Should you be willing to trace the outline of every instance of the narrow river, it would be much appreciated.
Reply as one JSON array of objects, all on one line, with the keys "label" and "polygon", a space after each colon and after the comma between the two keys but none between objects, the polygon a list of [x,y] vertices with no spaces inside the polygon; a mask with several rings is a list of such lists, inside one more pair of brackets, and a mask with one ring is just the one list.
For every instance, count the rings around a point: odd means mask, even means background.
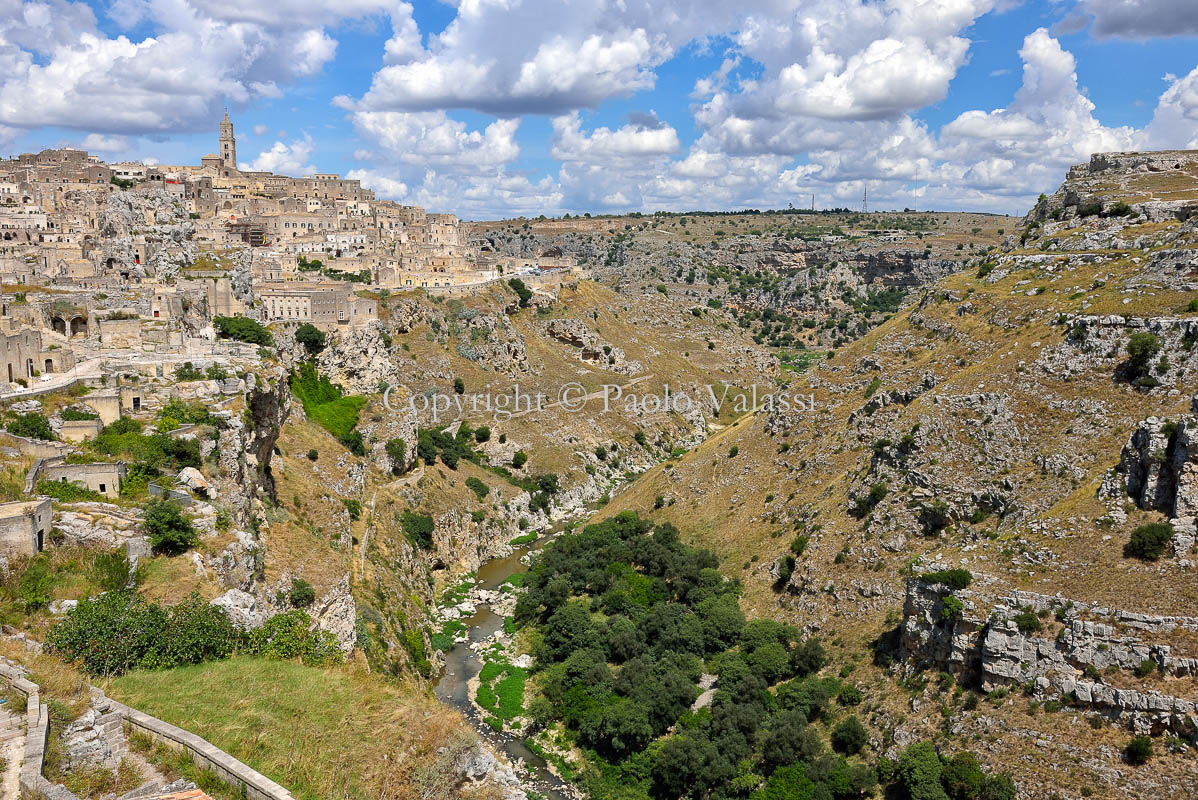
[{"label": "narrow river", "polygon": [[[523,782],[550,800],[570,800],[575,795],[567,789],[567,785],[550,772],[545,761],[529,749],[518,734],[494,732],[485,724],[469,696],[468,682],[480,673],[484,662],[470,647],[471,643],[483,641],[502,629],[504,619],[493,612],[489,606],[479,604],[475,614],[461,620],[466,625],[469,642],[456,644],[446,655],[446,664],[434,691],[439,700],[465,714],[494,747],[506,754],[511,761],[523,760],[529,774],[520,776]],[[528,545],[517,548],[511,555],[489,561],[479,568],[474,586],[479,589],[497,590],[509,576],[527,570],[521,559],[527,554],[538,550],[550,541],[563,528],[556,527]]]}]

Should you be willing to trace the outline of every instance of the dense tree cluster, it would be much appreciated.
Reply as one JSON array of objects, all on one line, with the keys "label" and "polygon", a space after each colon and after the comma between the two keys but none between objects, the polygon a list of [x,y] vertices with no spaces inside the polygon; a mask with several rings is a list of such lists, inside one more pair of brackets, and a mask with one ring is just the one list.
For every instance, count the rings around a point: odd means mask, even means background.
[{"label": "dense tree cluster", "polygon": [[[537,664],[533,682],[540,695],[529,704],[528,712],[538,727],[560,722],[588,754],[591,765],[581,778],[591,797],[717,800],[847,800],[872,795],[880,772],[863,759],[870,733],[848,709],[864,700],[858,687],[819,673],[828,660],[818,640],[801,638],[795,628],[769,619],[746,620],[738,604],[739,585],[722,577],[712,552],[684,544],[673,525],[654,526],[631,511],[560,537],[540,552],[524,579],[526,589],[515,609],[516,623],[533,629],[530,639]],[[937,800],[1011,800],[1015,786],[1004,776],[986,776],[969,752],[945,760],[927,743],[893,762],[881,759],[882,777],[898,798]],[[702,672],[717,674],[711,702],[693,711]],[[956,574],[946,577],[951,584],[969,583]]]},{"label": "dense tree cluster", "polygon": [[[738,585],[721,577],[713,553],[685,545],[671,524],[654,527],[630,511],[560,538],[542,552],[525,579],[526,590],[515,610],[517,622],[536,625],[537,686],[543,696],[529,709],[540,725],[560,720],[603,766],[590,780],[635,787],[653,798],[750,796],[789,797],[772,776],[782,768],[798,767],[802,779],[830,798],[861,797],[876,784],[873,769],[833,753],[809,722],[826,715],[841,688],[839,680],[814,676],[827,658],[816,640],[801,640],[793,627],[763,619],[747,622],[737,603]],[[866,731],[852,716],[836,727],[836,747],[845,753],[856,753],[865,745]],[[691,712],[705,665],[718,671],[717,689],[709,707]]]}]

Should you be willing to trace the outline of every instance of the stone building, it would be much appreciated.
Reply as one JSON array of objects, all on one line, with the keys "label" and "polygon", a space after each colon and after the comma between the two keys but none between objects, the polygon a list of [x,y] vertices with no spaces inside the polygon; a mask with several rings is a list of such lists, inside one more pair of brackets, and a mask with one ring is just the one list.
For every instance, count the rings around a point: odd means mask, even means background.
[{"label": "stone building", "polygon": [[41,498],[36,500],[0,503],[0,551],[7,555],[33,555],[43,550],[52,525],[52,504],[50,498]]},{"label": "stone building", "polygon": [[220,125],[220,155],[222,165],[233,169],[237,169],[236,147],[233,124],[230,120],[226,108],[223,120]]},{"label": "stone building", "polygon": [[267,322],[288,322],[311,323],[325,330],[363,325],[378,318],[377,302],[373,299],[357,297],[354,284],[340,281],[283,281],[259,284],[256,288],[256,295],[261,302]]},{"label": "stone building", "polygon": [[115,498],[119,496],[121,486],[127,474],[127,465],[123,462],[100,462],[83,464],[66,462],[65,456],[55,456],[37,461],[27,477],[27,483],[35,488],[38,483],[44,481],[53,482],[78,483],[109,498]]},{"label": "stone building", "polygon": [[74,356],[72,351],[64,349],[51,350],[44,348],[41,329],[33,328],[17,329],[10,318],[0,316],[0,379],[12,383],[22,380],[27,384],[39,375],[70,370],[74,365]]}]

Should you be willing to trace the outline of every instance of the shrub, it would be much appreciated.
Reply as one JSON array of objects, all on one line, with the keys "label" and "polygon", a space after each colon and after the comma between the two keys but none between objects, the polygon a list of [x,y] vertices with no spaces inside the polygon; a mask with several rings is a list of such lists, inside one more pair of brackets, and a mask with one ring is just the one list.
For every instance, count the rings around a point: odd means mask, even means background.
[{"label": "shrub", "polygon": [[489,487],[482,481],[478,478],[473,476],[466,479],[466,486],[473,491],[480,501],[485,499],[489,493]]},{"label": "shrub", "polygon": [[475,429],[474,434],[475,441],[480,444],[489,441],[491,435],[491,431],[489,427],[484,425]]},{"label": "shrub", "polygon": [[1157,662],[1150,659],[1145,659],[1138,664],[1135,668],[1133,673],[1139,678],[1145,678],[1155,670],[1157,669]]},{"label": "shrub", "polygon": [[364,438],[361,432],[353,430],[338,437],[338,441],[355,456],[362,457],[366,456],[365,443]]},{"label": "shrub", "polygon": [[42,414],[34,412],[18,416],[7,424],[7,431],[15,436],[48,441],[53,441],[57,438],[50,426],[48,419]]},{"label": "shrub", "polygon": [[190,519],[183,514],[181,506],[177,502],[160,498],[153,498],[144,507],[144,527],[151,546],[156,550],[171,554],[182,553],[194,546],[199,539]]},{"label": "shrub", "polygon": [[528,455],[522,450],[517,450],[513,455],[511,463],[513,468],[518,469],[522,468],[528,462]]},{"label": "shrub", "polygon": [[734,458],[738,455],[739,451],[738,446],[734,445],[729,449],[728,456],[730,458]]},{"label": "shrub", "polygon": [[98,553],[93,557],[91,573],[93,581],[105,592],[118,592],[133,588],[140,584],[144,576],[144,568],[140,566],[135,568],[123,549],[119,548],[110,552]]},{"label": "shrub", "polygon": [[335,663],[340,660],[340,654],[335,637],[326,631],[311,628],[311,619],[304,611],[297,609],[270,618],[263,626],[253,631],[248,638],[247,650],[252,654],[281,659],[301,659],[303,663],[312,666],[319,666]]},{"label": "shrub", "polygon": [[1163,555],[1175,531],[1169,522],[1157,522],[1142,525],[1134,529],[1131,534],[1128,542],[1124,545],[1123,554],[1125,558],[1136,558],[1148,561],[1156,561]]},{"label": "shrub", "polygon": [[972,581],[972,575],[969,570],[961,568],[955,568],[934,572],[925,573],[919,576],[919,580],[929,584],[943,584],[954,590],[961,590],[967,588]]},{"label": "shrub", "polygon": [[830,736],[832,747],[838,752],[846,754],[855,754],[861,751],[868,741],[868,734],[856,716],[851,716],[834,726]]},{"label": "shrub", "polygon": [[946,621],[954,621],[960,618],[964,611],[964,603],[957,597],[950,595],[943,598],[941,612],[942,619]]},{"label": "shrub", "polygon": [[222,337],[260,345],[273,345],[273,340],[269,331],[257,321],[241,316],[230,317],[222,316],[213,316],[213,323],[219,333]]},{"label": "shrub", "polygon": [[1029,609],[1025,609],[1012,618],[1015,623],[1018,630],[1024,634],[1030,634],[1039,631],[1042,625],[1037,615]]},{"label": "shrub", "polygon": [[849,512],[854,516],[859,519],[866,517],[885,497],[888,492],[888,487],[886,483],[880,481],[872,484],[867,495],[858,498]]},{"label": "shrub", "polygon": [[343,499],[342,502],[348,513],[351,521],[355,521],[359,519],[361,514],[362,508],[361,502],[356,499]]},{"label": "shrub", "polygon": [[1129,356],[1128,367],[1129,375],[1132,379],[1147,375],[1149,364],[1161,349],[1161,341],[1156,335],[1149,332],[1138,332],[1131,336],[1127,345],[1127,352]]},{"label": "shrub", "polygon": [[532,291],[528,289],[525,283],[521,280],[517,278],[513,278],[508,281],[509,287],[516,293],[519,299],[519,305],[522,309],[528,307],[530,301],[533,295]]},{"label": "shrub", "polygon": [[863,694],[857,687],[851,684],[845,684],[837,694],[837,700],[841,705],[850,706],[859,705],[863,699]]},{"label": "shrub", "polygon": [[311,584],[302,578],[292,578],[290,590],[288,596],[289,602],[293,607],[298,608],[310,606],[316,599],[315,591]]},{"label": "shrub", "polygon": [[394,438],[388,440],[385,445],[385,452],[391,462],[391,469],[394,474],[400,474],[406,461],[406,442],[400,438]]},{"label": "shrub", "polygon": [[317,449],[310,449],[307,454],[307,457],[309,460],[314,462],[318,460],[319,454]]},{"label": "shrub", "polygon": [[432,540],[435,525],[431,516],[405,510],[401,518],[401,524],[406,535],[414,546],[427,550],[432,548]]},{"label": "shrub", "polygon": [[82,421],[99,419],[99,415],[91,411],[74,408],[65,408],[59,413],[64,421]]},{"label": "shrub", "polygon": [[177,382],[183,382],[200,380],[204,377],[203,373],[199,370],[189,361],[185,361],[179,367],[174,370],[173,376]]},{"label": "shrub", "polygon": [[453,389],[456,394],[464,394],[465,388],[464,381],[460,378],[455,378],[453,384]]},{"label": "shrub", "polygon": [[114,591],[92,598],[84,599],[50,630],[46,643],[49,650],[68,661],[80,661],[84,670],[93,675],[118,675],[135,668],[165,668],[225,658],[232,653],[242,638],[223,610],[206,602],[195,593],[183,602],[167,609],[127,591]]},{"label": "shrub", "polygon": [[1142,734],[1134,737],[1129,741],[1124,750],[1124,755],[1128,763],[1135,766],[1143,765],[1149,761],[1153,755],[1153,746],[1151,738]]},{"label": "shrub", "polygon": [[48,481],[42,480],[37,483],[35,490],[37,494],[51,497],[63,503],[84,502],[105,502],[108,498],[104,495],[91,489],[78,482],[54,481]]},{"label": "shrub", "polygon": [[52,592],[55,582],[48,555],[40,554],[29,561],[17,584],[17,598],[27,612],[33,611],[48,605],[53,596]]},{"label": "shrub", "polygon": [[296,330],[295,337],[296,342],[303,345],[309,355],[315,355],[324,349],[326,345],[326,334],[311,323],[305,323]]}]

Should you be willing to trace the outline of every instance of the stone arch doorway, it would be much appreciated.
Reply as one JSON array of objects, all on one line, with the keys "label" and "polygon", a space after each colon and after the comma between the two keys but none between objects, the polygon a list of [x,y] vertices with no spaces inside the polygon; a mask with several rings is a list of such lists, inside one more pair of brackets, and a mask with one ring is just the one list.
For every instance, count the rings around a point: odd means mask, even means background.
[{"label": "stone arch doorway", "polygon": [[53,317],[51,321],[52,329],[55,332],[66,336],[68,332],[68,326],[66,320],[61,317]]},{"label": "stone arch doorway", "polygon": [[87,320],[81,316],[75,316],[70,323],[70,336],[73,338],[81,335],[86,336],[88,332],[88,327]]},{"label": "stone arch doorway", "polygon": [[105,268],[108,270],[112,270],[115,266],[116,262],[115,258],[111,257],[105,261]]},{"label": "stone arch doorway", "polygon": [[52,373],[54,372],[52,359],[45,359],[44,364],[44,373]]}]

